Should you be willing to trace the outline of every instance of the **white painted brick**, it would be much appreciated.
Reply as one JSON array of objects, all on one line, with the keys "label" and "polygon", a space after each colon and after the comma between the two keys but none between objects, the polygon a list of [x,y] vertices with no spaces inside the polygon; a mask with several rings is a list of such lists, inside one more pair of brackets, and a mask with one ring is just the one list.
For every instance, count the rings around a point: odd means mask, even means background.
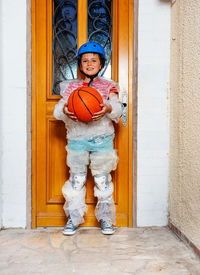
[{"label": "white painted brick", "polygon": [[20,0],[13,1],[9,0],[1,0],[0,19],[0,23],[1,27],[0,32],[0,47],[1,61],[0,68],[1,72],[0,91],[1,112],[0,121],[1,130],[0,139],[2,149],[1,152],[1,181],[2,203],[1,212],[2,226],[7,227],[26,227],[26,95],[26,10],[26,0]]},{"label": "white painted brick", "polygon": [[151,226],[155,225],[159,226],[166,225],[167,221],[168,193],[168,165],[169,131],[168,97],[169,75],[170,28],[170,3],[153,0],[139,0],[139,24],[138,43],[139,47],[138,52],[138,134],[137,138],[138,142],[137,153],[138,151],[137,174],[137,218],[138,226]]},{"label": "white painted brick", "polygon": [[137,220],[138,226],[151,226],[153,226],[151,225],[158,226],[162,226],[166,224],[167,224],[167,210],[164,209],[164,207],[158,210],[155,210],[155,208],[149,209],[145,209],[141,211],[139,210],[140,216],[139,214]]}]

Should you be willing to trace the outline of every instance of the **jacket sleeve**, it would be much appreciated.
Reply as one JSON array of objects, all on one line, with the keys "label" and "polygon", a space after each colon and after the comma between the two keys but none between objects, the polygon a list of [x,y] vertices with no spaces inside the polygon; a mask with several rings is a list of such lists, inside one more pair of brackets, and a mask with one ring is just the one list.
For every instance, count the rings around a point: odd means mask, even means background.
[{"label": "jacket sleeve", "polygon": [[108,100],[106,104],[111,105],[112,107],[112,112],[106,114],[108,118],[109,118],[115,122],[116,123],[118,123],[120,118],[122,114],[122,105],[117,95],[112,96],[109,100]]},{"label": "jacket sleeve", "polygon": [[55,105],[53,114],[55,118],[59,120],[63,120],[65,123],[66,119],[66,115],[63,113],[63,109],[64,105],[67,101],[65,98],[61,98],[56,105]]},{"label": "jacket sleeve", "polygon": [[60,84],[60,94],[62,97],[55,106],[54,108],[54,112],[53,114],[55,118],[59,120],[63,120],[65,123],[67,119],[67,116],[63,113],[63,109],[64,105],[68,100],[68,97],[70,96],[65,95],[65,93],[69,86],[70,82],[71,81],[62,81]]}]

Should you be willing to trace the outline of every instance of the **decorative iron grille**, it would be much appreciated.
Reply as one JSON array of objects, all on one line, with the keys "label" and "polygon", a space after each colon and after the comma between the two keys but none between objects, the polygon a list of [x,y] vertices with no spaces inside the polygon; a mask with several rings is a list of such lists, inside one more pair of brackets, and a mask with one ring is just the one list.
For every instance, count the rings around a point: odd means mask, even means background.
[{"label": "decorative iron grille", "polygon": [[54,11],[52,12],[53,16],[53,41],[52,45],[53,55],[53,94],[59,94],[59,83],[64,80],[77,78],[77,64],[76,60],[77,46],[77,0],[54,0]]},{"label": "decorative iron grille", "polygon": [[111,77],[111,61],[112,45],[111,41],[112,41],[112,0],[102,0],[100,1],[88,0],[88,41],[95,42],[96,42],[102,45],[105,51],[106,57],[106,63],[104,69],[100,72],[101,76],[105,74],[106,71],[106,76]]}]

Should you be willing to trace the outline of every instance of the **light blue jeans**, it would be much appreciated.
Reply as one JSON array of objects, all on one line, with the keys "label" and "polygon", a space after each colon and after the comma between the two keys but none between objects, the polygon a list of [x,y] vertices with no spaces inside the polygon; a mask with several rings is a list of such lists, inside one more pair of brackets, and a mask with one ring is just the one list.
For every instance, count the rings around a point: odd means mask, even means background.
[{"label": "light blue jeans", "polygon": [[67,164],[70,168],[70,172],[79,174],[87,172],[87,167],[90,163],[90,168],[93,175],[97,175],[102,174],[109,173],[113,170],[115,170],[117,165],[118,159],[117,154],[113,147],[113,143],[114,135],[106,136],[102,135],[88,139],[78,140],[69,140],[66,147],[67,151]]},{"label": "light blue jeans", "polygon": [[113,146],[114,134],[108,136],[102,135],[94,137],[88,139],[72,140],[68,140],[68,149],[72,151],[80,154],[86,152],[84,151],[95,152],[108,152],[113,151]]},{"label": "light blue jeans", "polygon": [[[97,196],[98,200],[95,210],[95,213],[98,220],[105,219],[111,220],[114,225],[115,221],[115,207],[112,195],[113,189],[113,184],[111,181],[111,177],[109,174],[111,171],[116,169],[118,161],[118,157],[116,152],[113,148],[113,143],[114,135],[106,136],[102,135],[88,139],[78,140],[68,140],[68,145],[66,146],[67,154],[67,164],[70,169],[70,173],[80,175],[87,175],[87,168],[89,164],[93,176],[102,175],[108,175],[109,181],[107,182],[107,186],[106,190],[100,190],[95,186],[95,196]],[[71,217],[74,224],[79,224],[84,221],[83,216],[87,208],[85,201],[85,186],[80,190],[73,190],[73,186],[70,179],[64,184],[63,190],[63,194],[66,200],[64,207],[66,215]]]}]

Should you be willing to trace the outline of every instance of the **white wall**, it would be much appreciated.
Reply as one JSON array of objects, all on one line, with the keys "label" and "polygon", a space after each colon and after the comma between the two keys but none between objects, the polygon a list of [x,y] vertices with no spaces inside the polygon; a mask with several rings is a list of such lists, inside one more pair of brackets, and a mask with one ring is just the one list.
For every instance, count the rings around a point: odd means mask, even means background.
[{"label": "white wall", "polygon": [[26,0],[1,0],[0,5],[0,54],[1,58],[0,71],[0,144],[0,176],[1,206],[0,208],[1,214],[2,227],[26,227]]},{"label": "white wall", "polygon": [[138,139],[138,146],[137,150],[138,154],[137,181],[137,222],[138,226],[161,226],[167,224],[168,200],[168,163],[169,141],[169,111],[168,100],[170,48],[170,3],[163,0],[139,0],[138,45]]}]

